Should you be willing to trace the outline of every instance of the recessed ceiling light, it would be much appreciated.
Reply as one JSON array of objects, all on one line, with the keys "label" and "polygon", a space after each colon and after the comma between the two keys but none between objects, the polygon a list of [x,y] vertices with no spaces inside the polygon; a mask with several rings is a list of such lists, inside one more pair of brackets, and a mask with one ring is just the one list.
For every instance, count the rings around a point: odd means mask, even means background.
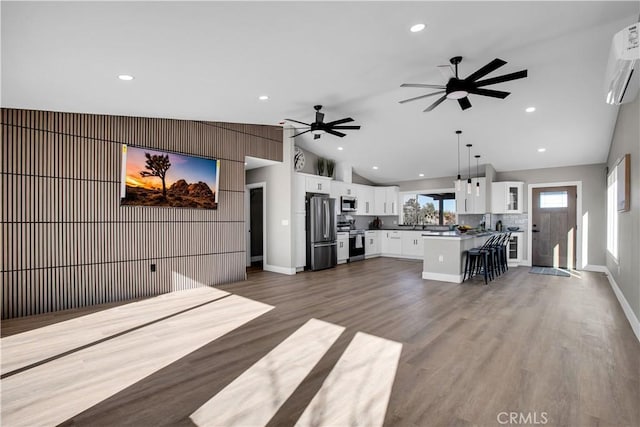
[{"label": "recessed ceiling light", "polygon": [[416,33],[414,32],[419,32],[425,29],[425,24],[419,23],[421,24],[416,24],[411,27],[410,30],[410,31]]},{"label": "recessed ceiling light", "polygon": [[265,95],[262,95],[257,98],[260,100],[265,101],[269,99],[269,96]]},{"label": "recessed ceiling light", "polygon": [[246,162],[244,162],[245,167],[247,165],[249,164]]},{"label": "recessed ceiling light", "polygon": [[337,147],[338,150],[341,151],[343,150],[343,147]]},{"label": "recessed ceiling light", "polygon": [[134,79],[134,77],[130,75],[122,74],[117,77],[121,80],[126,81],[130,81]]},{"label": "recessed ceiling light", "polygon": [[378,166],[373,166],[372,169],[377,170],[379,169]]},{"label": "recessed ceiling light", "polygon": [[534,107],[529,107],[524,110],[528,113],[530,113],[536,111],[536,108]]},{"label": "recessed ceiling light", "polygon": [[541,153],[546,151],[546,148],[538,148],[538,149],[537,151]]},{"label": "recessed ceiling light", "polygon": [[424,173],[420,173],[419,176],[420,177],[424,177]]}]

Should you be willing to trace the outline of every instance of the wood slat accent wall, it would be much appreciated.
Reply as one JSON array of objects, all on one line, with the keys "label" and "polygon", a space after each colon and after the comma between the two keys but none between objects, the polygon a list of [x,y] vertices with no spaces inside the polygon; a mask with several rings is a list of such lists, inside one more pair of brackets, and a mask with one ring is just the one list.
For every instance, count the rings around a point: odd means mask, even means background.
[{"label": "wood slat accent wall", "polygon": [[[282,128],[273,126],[130,117],[9,109],[2,108],[2,143],[0,185],[2,189],[2,318],[10,318],[148,296],[203,285],[215,285],[245,278],[244,192],[244,155],[282,161]],[[207,210],[120,206],[121,143],[221,159],[219,206],[217,210]],[[158,265],[155,273],[150,272],[150,263]]]}]

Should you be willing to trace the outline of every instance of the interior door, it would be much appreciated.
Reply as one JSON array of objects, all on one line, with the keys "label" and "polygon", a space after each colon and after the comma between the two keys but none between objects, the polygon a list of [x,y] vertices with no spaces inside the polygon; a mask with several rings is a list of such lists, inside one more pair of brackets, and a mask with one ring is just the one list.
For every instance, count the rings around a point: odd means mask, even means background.
[{"label": "interior door", "polygon": [[577,226],[576,219],[576,203],[577,191],[575,186],[558,187],[534,188],[532,194],[532,265],[560,268],[575,268]]}]

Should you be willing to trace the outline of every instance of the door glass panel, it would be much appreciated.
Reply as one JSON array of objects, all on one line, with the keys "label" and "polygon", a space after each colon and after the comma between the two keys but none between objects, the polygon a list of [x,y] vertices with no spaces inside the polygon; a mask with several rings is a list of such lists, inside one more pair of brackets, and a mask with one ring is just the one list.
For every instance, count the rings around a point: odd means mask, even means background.
[{"label": "door glass panel", "polygon": [[509,187],[508,190],[508,205],[507,209],[517,211],[518,209],[518,187]]},{"label": "door glass panel", "polygon": [[568,196],[567,191],[555,191],[553,192],[540,192],[539,200],[539,204],[540,208],[566,208],[568,205]]}]

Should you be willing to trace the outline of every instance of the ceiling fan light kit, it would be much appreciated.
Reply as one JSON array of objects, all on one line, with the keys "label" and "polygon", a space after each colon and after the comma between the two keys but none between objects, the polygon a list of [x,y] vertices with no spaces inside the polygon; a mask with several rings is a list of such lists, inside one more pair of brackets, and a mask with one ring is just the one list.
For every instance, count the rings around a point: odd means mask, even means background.
[{"label": "ceiling fan light kit", "polygon": [[468,149],[468,170],[467,189],[467,194],[471,194],[472,190],[472,182],[470,176],[470,159],[471,155],[470,153],[472,145],[473,144],[466,144],[466,146]]},{"label": "ceiling fan light kit", "polygon": [[[476,159],[476,178],[479,178],[479,166],[478,166],[480,155],[476,155],[474,156]],[[476,197],[479,197],[480,195],[480,183],[478,179],[476,182]]]},{"label": "ceiling fan light kit", "polygon": [[427,112],[431,111],[447,99],[457,100],[461,109],[464,110],[471,108],[471,103],[468,97],[471,94],[504,99],[511,93],[489,89],[484,89],[481,87],[527,77],[527,69],[483,80],[479,80],[507,63],[507,62],[498,58],[495,59],[463,79],[460,78],[458,72],[458,65],[462,60],[462,56],[456,56],[450,59],[450,63],[454,66],[454,75],[448,81],[446,85],[440,85],[405,83],[400,87],[413,87],[422,88],[439,89],[438,91],[416,97],[403,100],[399,103],[405,103],[437,95],[442,95],[423,111]]},{"label": "ceiling fan light kit", "polygon": [[308,127],[308,129],[293,135],[292,138],[302,135],[309,132],[314,135],[314,140],[320,138],[323,133],[327,133],[335,136],[342,137],[347,135],[340,130],[356,130],[360,129],[360,125],[351,125],[345,126],[342,124],[354,121],[354,119],[349,117],[326,123],[324,123],[324,113],[321,113],[322,105],[315,105],[314,108],[316,110],[315,117],[315,121],[311,123],[307,123],[292,119],[284,119],[287,121],[300,124]]}]

